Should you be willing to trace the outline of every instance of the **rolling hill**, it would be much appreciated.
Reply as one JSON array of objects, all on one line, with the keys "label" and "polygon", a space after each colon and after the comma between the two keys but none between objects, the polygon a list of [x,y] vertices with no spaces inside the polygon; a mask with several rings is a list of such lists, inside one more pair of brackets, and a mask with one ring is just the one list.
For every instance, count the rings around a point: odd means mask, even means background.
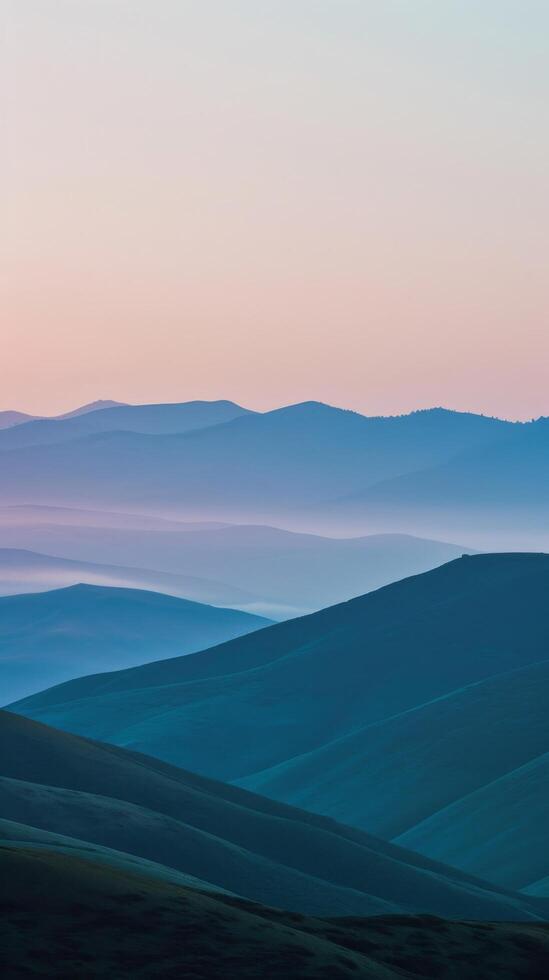
[{"label": "rolling hill", "polygon": [[33,844],[31,832],[23,844],[14,837],[0,842],[0,866],[3,879],[10,882],[9,894],[0,898],[0,931],[6,977],[47,976],[54,962],[56,977],[115,976],[121,978],[186,976],[209,980],[224,980],[229,975],[256,980],[258,973],[266,980],[289,980],[358,977],[382,980],[436,976],[441,980],[455,978],[455,966],[458,962],[461,980],[505,980],[541,977],[549,954],[548,927],[529,924],[448,923],[432,917],[377,917],[373,919],[322,920],[289,913],[215,893],[201,891],[178,882],[151,878],[150,870],[138,865],[128,868],[112,867],[96,859],[96,853],[62,850],[51,841]]},{"label": "rolling hill", "polygon": [[405,846],[429,855],[436,859],[449,861],[454,857],[457,867],[470,870],[504,886],[520,889],[526,893],[549,896],[549,862],[546,858],[546,837],[549,814],[549,752],[538,755],[533,751],[531,759],[522,765],[508,771],[422,821],[395,839]]},{"label": "rolling hill", "polygon": [[[122,865],[121,854],[158,865],[199,882],[205,887],[221,888],[246,898],[306,914],[325,915],[428,912],[450,917],[535,921],[548,914],[549,902],[500,889],[357,830],[224,784],[218,783],[132,752],[69,735],[6,712],[0,712],[0,730],[2,738],[0,817],[4,820],[79,842],[116,852],[116,866]],[[103,853],[102,861],[113,864],[114,856]]]},{"label": "rolling hill", "polygon": [[[285,531],[274,527],[242,525],[189,525],[155,518],[83,512],[79,522],[78,513],[55,508],[6,508],[0,511],[0,543],[6,548],[39,552],[78,561],[83,570],[78,581],[148,587],[202,601],[234,606],[279,620],[314,611],[428,569],[459,556],[466,549],[460,545],[399,535],[373,535],[355,539],[340,539]],[[51,576],[44,558],[39,588],[76,581],[77,565],[51,563]],[[6,554],[3,592],[16,592],[18,580],[25,580],[16,570],[24,558],[14,559],[14,573],[10,582],[9,560]],[[143,565],[170,574],[163,576],[142,569]],[[181,586],[169,577],[174,575],[183,576]],[[29,566],[28,582],[37,578]],[[136,566],[136,577],[129,567]],[[97,566],[110,566],[101,571]]]},{"label": "rolling hill", "polygon": [[[192,656],[72,681],[16,704],[14,710],[65,729],[136,749],[213,777],[231,781],[414,846],[500,882],[526,887],[549,874],[543,852],[538,850],[547,798],[547,782],[538,778],[524,790],[529,765],[549,750],[546,711],[549,672],[547,667],[549,559],[547,555],[505,554],[466,557],[313,615],[285,623]],[[445,813],[450,806],[462,817],[452,841]],[[500,828],[505,796],[515,827]],[[224,752],[219,752],[219,732],[223,735]]]},{"label": "rolling hill", "polygon": [[242,785],[338,818],[511,888],[525,888],[549,871],[549,861],[544,844],[549,806],[546,750],[549,746],[549,723],[546,710],[549,687],[549,659],[490,677],[335,740],[304,757],[300,756],[241,781]]},{"label": "rolling hill", "polygon": [[222,609],[152,592],[85,585],[78,585],[49,592],[0,597],[0,684],[3,698],[7,701],[88,671],[111,670],[158,658],[193,652],[207,645],[268,625],[270,621],[231,609]]}]

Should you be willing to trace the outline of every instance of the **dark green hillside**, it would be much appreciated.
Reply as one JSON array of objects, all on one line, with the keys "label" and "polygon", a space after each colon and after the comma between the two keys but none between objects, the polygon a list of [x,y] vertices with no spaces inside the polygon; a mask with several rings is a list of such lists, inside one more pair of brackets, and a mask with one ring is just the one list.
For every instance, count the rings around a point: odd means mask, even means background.
[{"label": "dark green hillside", "polygon": [[163,977],[221,980],[231,977],[253,980],[330,980],[360,977],[369,980],[434,977],[440,980],[540,980],[545,976],[549,955],[549,936],[546,925],[448,923],[432,917],[386,917],[332,920],[312,919],[220,895],[215,895],[142,875],[139,870],[115,869],[82,857],[63,854],[46,847],[21,847],[4,844],[0,844],[0,874],[11,885],[0,894],[0,936],[4,976],[10,980],[24,976],[148,978]]},{"label": "dark green hillside", "polygon": [[[14,706],[16,710],[53,725],[141,751],[182,766],[330,816],[388,838],[406,834],[407,844],[505,885],[526,887],[549,873],[539,844],[548,801],[547,782],[541,778],[522,792],[523,768],[549,750],[549,726],[546,707],[549,700],[549,557],[541,554],[503,554],[466,557],[313,615],[278,625],[189,657],[160,662],[117,673],[85,677],[51,689]],[[474,813],[464,801],[463,824],[455,836],[447,829],[444,810],[470,798]],[[516,833],[498,830],[506,805]],[[481,814],[474,811],[479,791],[486,790]]]},{"label": "dark green hillside", "polygon": [[315,915],[349,915],[394,912],[428,912],[449,917],[534,920],[544,917],[549,906],[544,900],[530,899],[498,888],[333,821],[188,773],[147,757],[66,734],[6,712],[1,712],[0,818],[73,839],[81,850],[83,841],[158,864],[206,883],[263,903]]}]

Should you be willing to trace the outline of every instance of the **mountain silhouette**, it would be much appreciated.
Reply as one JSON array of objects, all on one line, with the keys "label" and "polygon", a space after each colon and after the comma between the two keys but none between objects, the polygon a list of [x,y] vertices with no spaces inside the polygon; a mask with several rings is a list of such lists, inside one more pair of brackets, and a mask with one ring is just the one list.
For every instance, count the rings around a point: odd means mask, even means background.
[{"label": "mountain silhouette", "polygon": [[[180,418],[191,410],[181,405],[179,415],[173,406],[134,406],[105,410],[64,422],[37,422],[0,433],[0,449],[6,452],[0,485],[0,499],[7,503],[35,502],[76,506],[145,509],[248,523],[276,523],[292,516],[295,524],[304,528],[324,502],[360,491],[377,482],[447,461],[456,453],[506,438],[515,425],[500,420],[440,410],[425,411],[395,418],[370,418],[318,403],[305,403],[261,414],[228,406],[235,419],[212,425],[211,411],[199,429],[192,413],[194,430]],[[155,419],[169,409],[177,415],[167,424],[146,427],[138,413],[152,412]],[[59,441],[64,430],[68,441]]]},{"label": "mountain silhouette", "polygon": [[17,411],[6,410],[4,411],[0,411],[0,430],[8,429],[26,422],[33,421],[36,417],[29,414]]},{"label": "mountain silhouette", "polygon": [[124,407],[129,407],[124,403],[108,399],[99,399],[85,404],[65,413],[54,416],[55,420],[63,420],[78,417],[89,413],[113,408]]},{"label": "mountain silhouette", "polygon": [[219,424],[250,413],[245,409],[229,401],[202,402],[198,401],[177,404],[128,405],[96,402],[55,418],[35,419],[0,433],[0,450],[63,443],[94,434],[125,431],[149,434],[180,433]]},{"label": "mountain silhouette", "polygon": [[[110,400],[99,400],[82,406],[72,411],[56,416],[50,417],[50,419],[62,420],[85,414],[99,410],[119,406],[124,403],[117,402]],[[9,411],[0,411],[0,430],[6,429],[43,418],[43,417],[23,412]]]}]

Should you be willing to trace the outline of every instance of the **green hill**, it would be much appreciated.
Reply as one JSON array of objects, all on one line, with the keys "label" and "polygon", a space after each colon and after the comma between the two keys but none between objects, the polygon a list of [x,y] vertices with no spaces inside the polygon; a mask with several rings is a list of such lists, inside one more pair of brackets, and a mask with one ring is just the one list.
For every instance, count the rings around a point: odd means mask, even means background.
[{"label": "green hill", "polygon": [[2,942],[3,974],[8,978],[26,976],[87,977],[186,977],[198,980],[224,980],[229,977],[271,980],[331,980],[358,977],[371,980],[393,980],[434,976],[442,980],[505,980],[542,977],[549,955],[548,927],[538,925],[449,923],[430,917],[379,917],[372,919],[322,920],[300,916],[162,880],[154,880],[137,869],[112,868],[87,856],[63,853],[50,846],[23,846],[0,840],[0,873],[9,886],[0,897],[0,938]]},{"label": "green hill", "polygon": [[357,830],[224,784],[217,783],[147,757],[66,734],[7,712],[1,712],[0,818],[73,840],[80,852],[84,843],[135,857],[252,900],[312,915],[366,915],[393,912],[425,912],[456,918],[532,920],[545,917],[549,903],[498,888]]},{"label": "green hill", "polygon": [[[53,725],[151,754],[165,760],[329,816],[387,838],[399,837],[426,853],[510,887],[525,887],[549,874],[540,841],[548,797],[545,779],[523,791],[520,771],[549,750],[549,725],[546,708],[549,691],[549,557],[544,555],[502,554],[467,557],[308,617],[283,623],[190,657],[174,659],[116,673],[82,678],[42,693],[14,706],[17,710]],[[454,836],[445,828],[447,807],[463,814]],[[506,806],[516,832],[501,833]],[[482,819],[469,812],[483,790]]]}]

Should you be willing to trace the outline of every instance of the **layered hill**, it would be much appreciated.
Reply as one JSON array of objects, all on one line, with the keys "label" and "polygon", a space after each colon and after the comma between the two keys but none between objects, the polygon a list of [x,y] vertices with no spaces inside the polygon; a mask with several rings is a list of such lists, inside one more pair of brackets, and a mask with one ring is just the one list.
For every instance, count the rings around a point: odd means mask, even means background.
[{"label": "layered hill", "polygon": [[[526,888],[549,874],[544,850],[539,848],[547,805],[547,782],[530,771],[544,773],[541,757],[549,750],[549,730],[547,722],[549,619],[549,556],[505,554],[466,557],[308,617],[287,622],[193,656],[73,681],[16,704],[16,710],[64,729],[124,745],[214,777],[231,781],[403,842],[504,884]],[[450,806],[459,817],[454,836],[451,831]],[[221,732],[224,752],[218,751]]]},{"label": "layered hill", "polygon": [[[111,565],[56,557],[21,549],[0,548],[0,595],[14,595],[52,590],[67,586],[87,584],[121,588],[135,588],[159,592],[199,602],[224,606],[258,606],[267,600],[226,583],[191,575],[171,573],[131,566]],[[105,537],[109,536],[105,528]]]},{"label": "layered hill", "polygon": [[3,699],[7,701],[88,671],[112,670],[157,658],[193,652],[207,644],[215,643],[270,624],[268,620],[230,609],[223,609],[148,591],[81,585],[41,593],[0,597],[0,685]]},{"label": "layered hill", "polygon": [[130,407],[125,403],[109,399],[98,399],[91,402],[87,403],[67,412],[52,417],[53,419],[60,420],[68,419],[84,415],[89,413],[113,408],[124,407]]},{"label": "layered hill", "polygon": [[312,809],[319,809],[444,861],[469,870],[508,887],[525,888],[549,872],[549,862],[544,844],[549,808],[549,782],[547,777],[549,666],[548,660],[489,677],[378,723],[364,727],[313,752],[242,780],[241,784]]},{"label": "layered hill", "polygon": [[[312,402],[260,414],[231,407],[238,416],[219,424],[206,424],[192,432],[179,418],[168,428],[145,427],[143,422],[129,424],[124,416],[148,410],[164,411],[166,406],[134,406],[106,410],[63,422],[37,422],[7,430],[0,438],[0,448],[5,452],[0,483],[0,499],[6,502],[33,502],[93,506],[122,505],[221,518],[264,520],[291,513],[304,527],[311,508],[333,498],[361,491],[377,482],[444,462],[459,452],[506,438],[513,425],[496,419],[439,410],[426,411],[396,418],[371,418]],[[52,430],[55,444],[43,445],[33,433]],[[59,441],[60,426],[70,427],[71,441]],[[106,431],[106,422],[113,413],[117,424]],[[77,426],[95,426],[84,433]]]},{"label": "layered hill", "polygon": [[472,447],[437,465],[398,475],[337,501],[328,511],[336,524],[344,528],[355,528],[375,522],[379,527],[411,529],[420,534],[470,534],[474,542],[480,541],[482,547],[525,541],[546,546],[548,541],[549,437],[549,420],[544,418],[528,424],[514,427],[507,431],[505,439],[480,447]]},{"label": "layered hill", "polygon": [[97,402],[56,418],[30,419],[14,428],[10,426],[0,433],[0,450],[61,443],[100,433],[120,431],[152,434],[181,433],[223,423],[251,413],[247,410],[229,401],[195,402],[142,405],[127,405],[111,402]]},{"label": "layered hill", "polygon": [[35,417],[29,414],[17,411],[5,410],[0,412],[0,430],[4,430],[23,423],[33,421]]},{"label": "layered hill", "polygon": [[[549,818],[549,752],[538,755],[534,749],[531,760],[508,771],[417,824],[395,839],[400,843],[440,860],[449,861],[453,859],[459,867],[471,870],[505,886],[523,889],[526,893],[549,896],[549,863],[546,859],[546,830]],[[543,690],[546,699],[547,686]],[[539,699],[536,707],[539,713]]]},{"label": "layered hill", "polygon": [[[99,400],[83,405],[73,410],[63,414],[49,418],[48,421],[60,420],[67,419],[104,409],[121,406],[123,403],[110,400]],[[8,410],[6,411],[0,411],[0,430],[9,428],[43,419],[42,417],[23,412]]]},{"label": "layered hill", "polygon": [[[199,525],[121,514],[79,513],[56,508],[6,507],[0,513],[0,586],[4,593],[17,591],[17,581],[37,582],[36,589],[78,581],[152,588],[201,601],[235,606],[278,619],[301,615],[367,592],[397,579],[429,569],[462,554],[466,549],[456,544],[401,535],[373,535],[355,539],[338,539],[312,534],[301,534],[261,525]],[[24,560],[23,551],[53,555],[69,560],[64,564],[55,560]],[[13,549],[11,580],[8,547]],[[29,572],[18,571],[27,562]],[[168,573],[161,576],[147,569]],[[183,576],[179,584],[172,577]]]},{"label": "layered hill", "polygon": [[376,533],[405,533],[428,538],[463,541],[480,549],[548,547],[549,420],[516,423],[442,409],[425,410],[398,417],[374,418],[311,401],[263,413],[251,412],[229,401],[105,407],[66,418],[29,420],[0,430],[0,503],[28,503],[140,511],[188,519],[270,524],[348,537]]},{"label": "layered hill", "polygon": [[[130,864],[128,856],[164,867],[206,888],[220,888],[253,900],[303,913],[319,915],[350,915],[424,911],[450,917],[534,920],[547,915],[549,903],[501,889],[340,824],[124,750],[66,734],[5,712],[0,712],[0,730],[2,738],[0,818],[27,827],[39,831],[72,839],[75,851],[82,852],[84,841],[103,851],[96,859],[119,868]],[[70,845],[66,839],[55,843],[66,850]],[[32,842],[32,835],[26,830],[22,839]]]},{"label": "layered hill", "polygon": [[142,514],[132,511],[115,511],[65,507],[61,506],[40,504],[20,504],[0,505],[0,525],[2,535],[15,528],[23,527],[36,528],[41,526],[56,528],[65,526],[70,527],[125,528],[135,530],[191,531],[227,527],[225,522],[187,522],[152,514]]}]

